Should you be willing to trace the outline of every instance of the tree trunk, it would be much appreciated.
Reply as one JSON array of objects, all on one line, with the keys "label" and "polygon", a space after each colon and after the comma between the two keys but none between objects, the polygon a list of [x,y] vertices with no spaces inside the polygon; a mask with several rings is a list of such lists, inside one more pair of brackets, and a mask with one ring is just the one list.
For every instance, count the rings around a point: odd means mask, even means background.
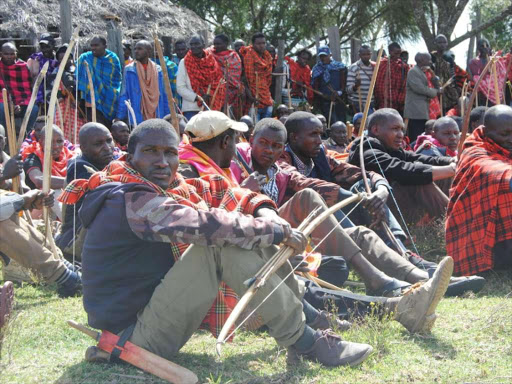
[{"label": "tree trunk", "polygon": [[107,20],[107,48],[117,54],[123,69],[124,67],[124,51],[122,43],[122,38],[123,34],[117,22],[113,20]]},{"label": "tree trunk", "polygon": [[341,62],[341,57],[340,36],[339,29],[337,26],[333,26],[328,28],[329,45],[333,59],[337,61]]},{"label": "tree trunk", "polygon": [[72,18],[71,5],[70,0],[59,0],[60,8],[60,24],[61,42],[62,44],[69,43],[72,35]]}]

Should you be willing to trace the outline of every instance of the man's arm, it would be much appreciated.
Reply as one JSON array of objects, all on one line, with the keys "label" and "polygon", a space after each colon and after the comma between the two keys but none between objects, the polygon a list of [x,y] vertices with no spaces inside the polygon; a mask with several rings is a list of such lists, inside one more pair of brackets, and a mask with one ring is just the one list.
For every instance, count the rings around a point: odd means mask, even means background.
[{"label": "man's arm", "polygon": [[192,89],[188,88],[187,83],[188,74],[186,68],[184,59],[182,59],[179,64],[179,67],[177,77],[177,91],[180,96],[187,101],[194,102],[198,96]]},{"label": "man's arm", "polygon": [[160,242],[174,242],[207,246],[238,246],[246,249],[263,248],[282,242],[291,235],[291,227],[280,224],[264,218],[256,218],[236,212],[228,212],[222,209],[199,210],[177,203],[174,199],[160,196],[157,193],[141,192],[127,192],[125,198],[127,219],[131,229],[141,239]]},{"label": "man's arm", "polygon": [[[43,172],[37,168],[33,168],[29,171],[28,176],[32,182],[33,182],[37,189],[43,189]],[[56,176],[51,175],[50,189],[63,189],[66,184],[66,180],[64,177]]]},{"label": "man's arm", "polygon": [[444,166],[448,165],[454,161],[452,157],[446,156],[431,156],[424,154],[418,153],[411,151],[404,151],[404,159],[409,162],[419,162],[425,164],[436,166]]}]

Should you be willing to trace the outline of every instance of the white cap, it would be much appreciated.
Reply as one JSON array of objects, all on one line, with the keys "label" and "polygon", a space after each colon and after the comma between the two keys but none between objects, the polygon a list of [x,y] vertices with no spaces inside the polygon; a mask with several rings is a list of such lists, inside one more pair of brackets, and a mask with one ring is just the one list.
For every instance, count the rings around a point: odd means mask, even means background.
[{"label": "white cap", "polygon": [[193,116],[187,124],[184,131],[192,134],[191,141],[194,142],[201,142],[209,140],[217,136],[231,128],[232,129],[241,132],[247,132],[248,128],[246,124],[241,122],[237,122],[231,119],[223,113],[219,111],[204,111]]}]

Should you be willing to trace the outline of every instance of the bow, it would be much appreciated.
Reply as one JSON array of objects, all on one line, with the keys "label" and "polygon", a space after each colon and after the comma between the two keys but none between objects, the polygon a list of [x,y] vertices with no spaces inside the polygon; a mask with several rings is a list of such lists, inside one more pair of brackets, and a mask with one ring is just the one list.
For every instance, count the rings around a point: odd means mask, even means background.
[{"label": "bow", "polygon": [[[52,158],[51,153],[52,146],[53,128],[57,99],[57,95],[59,90],[59,86],[65,69],[64,63],[68,62],[69,57],[78,37],[79,28],[76,28],[71,39],[61,62],[62,63],[59,67],[52,90],[48,110],[47,123],[45,133],[44,160],[43,169],[43,193],[47,194],[50,192],[51,182],[51,178]],[[55,256],[58,255],[53,237],[49,220],[49,216],[48,207],[44,206],[43,209],[43,216],[46,229],[46,237],[50,243],[51,249]]]},{"label": "bow", "polygon": [[[226,341],[229,331],[233,326],[240,315],[260,288],[265,284],[269,277],[279,269],[289,258],[295,254],[294,249],[289,246],[284,246],[264,264],[254,277],[248,280],[247,284],[249,288],[240,299],[222,328],[217,339],[216,348],[217,353],[220,357],[221,351],[221,347]],[[319,208],[312,212],[301,224],[297,229],[303,233],[307,237],[326,219],[332,214],[346,206],[363,199],[364,194],[358,194],[335,204],[316,217]],[[273,291],[262,301],[263,304]],[[331,235],[328,232],[327,236]]]},{"label": "bow", "polygon": [[96,112],[96,108],[95,93],[93,81],[88,62],[85,60],[83,61],[87,75],[90,92],[91,102],[91,114],[92,118],[91,119],[93,123],[97,122]]},{"label": "bow", "polygon": [[164,87],[166,94],[170,111],[172,124],[174,127],[179,137],[181,137],[180,132],[179,125],[179,121],[176,113],[175,104],[175,100],[173,96],[169,78],[166,64],[161,45],[156,32],[153,32],[153,36],[155,48],[158,55],[160,64],[162,71],[164,82]]},{"label": "bow", "polygon": [[489,70],[495,56],[493,56],[487,63],[480,75],[474,87],[466,110],[464,114],[464,120],[458,149],[459,157],[462,152],[464,142],[468,131],[470,116],[471,109],[473,105],[478,94],[478,91],[481,80],[483,79]]},{"label": "bow", "polygon": [[[364,131],[369,112],[370,103],[373,96],[373,92],[375,85],[380,65],[383,50],[382,46],[378,54],[374,70],[372,76],[370,87],[367,96],[366,102],[362,119],[358,135],[361,138],[359,150],[360,166],[362,173],[363,180],[367,194],[372,194],[371,190],[366,173],[364,159],[363,145],[364,139]],[[389,239],[393,242],[395,247],[403,256],[403,252],[396,238],[389,227],[387,223],[383,221],[381,224]]]}]

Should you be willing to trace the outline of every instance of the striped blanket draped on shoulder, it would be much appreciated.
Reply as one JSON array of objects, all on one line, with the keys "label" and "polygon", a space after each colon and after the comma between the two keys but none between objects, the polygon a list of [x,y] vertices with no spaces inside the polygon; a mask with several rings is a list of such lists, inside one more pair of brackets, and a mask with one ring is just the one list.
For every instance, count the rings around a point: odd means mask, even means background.
[{"label": "striped blanket draped on shoulder", "polygon": [[91,52],[87,52],[81,55],[78,61],[78,90],[84,93],[86,102],[91,104],[91,98],[87,73],[85,68],[84,61],[88,63],[93,82],[96,102],[96,108],[108,119],[113,119],[116,111],[121,89],[121,68],[119,59],[116,54],[106,49],[106,54],[102,57],[95,57]]},{"label": "striped blanket draped on shoulder", "polygon": [[325,64],[319,59],[317,63],[313,68],[311,76],[311,83],[313,84],[315,80],[321,76],[323,80],[326,84],[330,84],[330,71],[339,71],[344,69],[347,67],[343,63],[333,60],[329,64]]}]

